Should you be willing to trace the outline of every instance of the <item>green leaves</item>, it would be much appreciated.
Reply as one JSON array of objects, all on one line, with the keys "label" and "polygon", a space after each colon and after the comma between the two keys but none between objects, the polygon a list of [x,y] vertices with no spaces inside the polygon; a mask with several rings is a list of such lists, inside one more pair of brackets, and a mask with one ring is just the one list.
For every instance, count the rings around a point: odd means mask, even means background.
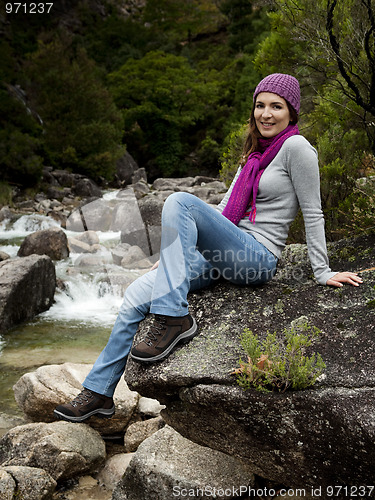
[{"label": "green leaves", "polygon": [[217,100],[218,92],[218,83],[204,78],[204,74],[198,72],[192,68],[186,58],[165,53],[161,51],[153,51],[148,53],[141,59],[129,59],[119,70],[108,75],[108,80],[113,97],[118,108],[122,110],[124,118],[126,141],[134,144],[135,139],[143,142],[145,157],[152,157],[154,162],[164,175],[169,175],[179,170],[182,158],[188,139],[189,128],[197,124],[198,120],[204,120],[212,105]]},{"label": "green leaves", "polygon": [[239,360],[240,367],[233,372],[239,385],[245,389],[253,388],[262,392],[268,392],[273,391],[284,392],[288,389],[295,390],[301,390],[314,385],[315,381],[323,372],[326,366],[319,354],[306,355],[306,351],[319,335],[319,329],[306,325],[299,328],[293,327],[289,330],[284,330],[284,336],[282,340],[278,339],[276,333],[268,334],[264,341],[260,341],[257,335],[248,329],[244,330],[241,339],[241,344],[247,355],[247,361]]},{"label": "green leaves", "polygon": [[47,44],[40,43],[38,51],[31,56],[27,68],[27,73],[29,80],[29,91],[34,105],[43,120],[45,128],[44,140],[45,150],[49,161],[60,168],[69,168],[98,180],[100,176],[111,178],[115,168],[115,162],[121,153],[122,124],[121,115],[116,108],[108,91],[104,86],[100,73],[92,60],[88,58],[84,49],[75,50],[69,39],[60,39],[56,37],[53,41]]}]

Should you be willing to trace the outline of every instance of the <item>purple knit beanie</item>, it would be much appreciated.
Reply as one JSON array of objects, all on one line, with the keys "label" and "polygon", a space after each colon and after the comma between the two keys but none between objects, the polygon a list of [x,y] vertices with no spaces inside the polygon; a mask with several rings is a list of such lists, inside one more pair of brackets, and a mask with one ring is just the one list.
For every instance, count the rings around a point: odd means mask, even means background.
[{"label": "purple knit beanie", "polygon": [[256,96],[262,92],[269,92],[274,93],[284,98],[293,108],[299,115],[300,107],[300,88],[298,80],[294,77],[288,74],[274,73],[266,77],[259,83],[254,92],[253,100],[255,103]]}]

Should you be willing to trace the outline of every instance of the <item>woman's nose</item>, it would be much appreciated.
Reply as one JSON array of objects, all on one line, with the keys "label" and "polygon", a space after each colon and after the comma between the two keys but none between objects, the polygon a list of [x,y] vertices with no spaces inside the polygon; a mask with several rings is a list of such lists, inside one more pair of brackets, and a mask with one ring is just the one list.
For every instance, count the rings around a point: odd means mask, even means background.
[{"label": "woman's nose", "polygon": [[270,117],[272,115],[271,110],[269,107],[265,107],[263,110],[263,114],[262,112],[263,117]]}]

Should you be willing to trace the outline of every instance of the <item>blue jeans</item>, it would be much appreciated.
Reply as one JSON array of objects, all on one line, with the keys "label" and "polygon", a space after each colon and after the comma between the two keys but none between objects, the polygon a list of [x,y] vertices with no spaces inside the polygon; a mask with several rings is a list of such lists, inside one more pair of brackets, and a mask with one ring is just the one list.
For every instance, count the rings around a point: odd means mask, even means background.
[{"label": "blue jeans", "polygon": [[111,334],[107,343],[84,382],[83,387],[111,397],[125,369],[128,354],[139,324],[149,312],[170,316],[183,316],[188,314],[187,292],[200,289],[210,284],[220,276],[238,285],[258,285],[269,281],[276,272],[277,258],[250,234],[240,229],[227,219],[219,212],[193,195],[182,192],[177,192],[168,197],[164,205],[162,215],[162,231],[160,261],[158,268],[145,274],[133,282],[126,290],[123,302]]}]

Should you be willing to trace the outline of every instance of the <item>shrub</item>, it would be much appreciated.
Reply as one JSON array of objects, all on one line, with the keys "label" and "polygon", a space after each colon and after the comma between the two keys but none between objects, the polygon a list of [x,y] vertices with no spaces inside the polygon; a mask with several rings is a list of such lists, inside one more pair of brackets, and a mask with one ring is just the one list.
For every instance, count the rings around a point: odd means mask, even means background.
[{"label": "shrub", "polygon": [[254,388],[258,391],[265,392],[277,391],[284,392],[288,389],[299,390],[312,386],[316,380],[323,372],[326,366],[319,354],[312,353],[310,357],[305,355],[306,348],[310,347],[314,339],[319,336],[319,329],[305,325],[301,328],[292,327],[290,330],[284,329],[285,340],[281,341],[277,338],[276,333],[267,335],[266,339],[262,342],[251,330],[245,329],[242,334],[241,344],[247,355],[247,362],[240,359],[240,367],[233,372],[237,379],[238,384],[244,389]]}]

